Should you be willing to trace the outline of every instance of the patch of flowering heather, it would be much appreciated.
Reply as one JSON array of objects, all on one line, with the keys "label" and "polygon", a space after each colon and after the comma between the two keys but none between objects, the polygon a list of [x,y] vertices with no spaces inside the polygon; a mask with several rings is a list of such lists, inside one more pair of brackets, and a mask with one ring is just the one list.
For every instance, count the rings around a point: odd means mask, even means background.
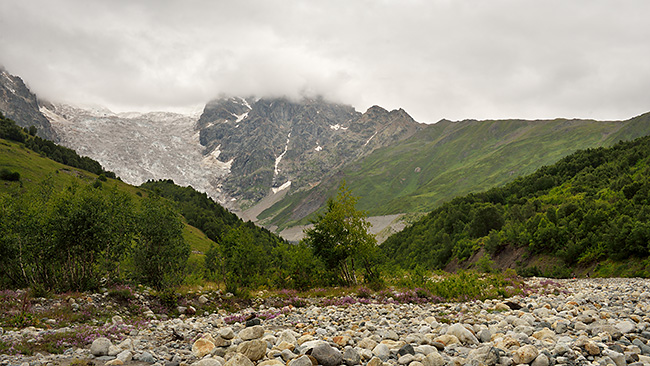
[{"label": "patch of flowering heather", "polygon": [[408,290],[403,292],[396,294],[395,299],[397,302],[402,303],[411,303],[416,304],[427,303],[428,299],[425,297],[419,297],[417,292],[414,290]]},{"label": "patch of flowering heather", "polygon": [[362,286],[357,289],[357,297],[362,298],[367,298],[371,297],[372,293],[372,291],[368,288]]},{"label": "patch of flowering heather", "polygon": [[558,282],[554,281],[550,279],[545,279],[540,281],[538,285],[533,287],[530,292],[536,292],[540,294],[559,294],[561,293],[566,294],[569,292],[563,288],[563,285]]},{"label": "patch of flowering heather", "polygon": [[382,298],[390,298],[394,296],[393,292],[391,290],[387,289],[383,290],[382,290],[377,293],[377,297]]},{"label": "patch of flowering heather", "polygon": [[345,296],[343,297],[334,298],[328,299],[324,299],[322,302],[322,306],[332,306],[330,305],[339,306],[348,306],[357,303],[357,298],[349,296]]},{"label": "patch of flowering heather", "polygon": [[[17,291],[9,290],[2,290],[0,293],[0,313],[6,313],[12,310],[20,310],[25,311],[29,304],[25,303],[24,305],[22,302],[25,297],[25,293]],[[0,314],[0,318],[2,317]]]},{"label": "patch of flowering heather", "polygon": [[549,286],[560,287],[561,285],[557,282],[554,281],[550,279],[545,279],[541,281],[540,281],[539,285],[544,286]]},{"label": "patch of flowering heather", "polygon": [[114,288],[108,291],[108,296],[120,304],[124,306],[128,306],[129,308],[136,304],[136,297],[134,293],[132,288],[126,285],[119,285]]},{"label": "patch of flowering heather", "polygon": [[192,305],[190,301],[188,301],[188,299],[184,297],[180,297],[178,300],[178,305],[181,306],[187,307],[191,305]]},{"label": "patch of flowering heather", "polygon": [[227,324],[232,324],[237,322],[242,323],[244,322],[246,318],[244,315],[238,314],[235,314],[231,315],[224,317],[224,322]]},{"label": "patch of flowering heather", "polygon": [[279,291],[278,292],[278,296],[288,298],[295,298],[297,295],[297,291],[292,289],[283,289]]},{"label": "patch of flowering heather", "polygon": [[11,355],[24,354],[31,354],[35,351],[44,351],[52,353],[62,353],[65,349],[72,348],[85,348],[95,340],[100,337],[105,337],[115,341],[120,341],[124,339],[129,332],[135,329],[145,329],[148,325],[147,321],[140,320],[130,324],[126,324],[98,326],[80,325],[65,331],[49,330],[39,334],[35,337],[27,337],[15,341],[9,345],[4,352]]},{"label": "patch of flowering heather", "polygon": [[168,311],[167,307],[161,304],[155,303],[157,302],[151,302],[148,308],[156,314],[160,314],[167,313]]},{"label": "patch of flowering heather", "polygon": [[15,300],[19,300],[22,295],[22,293],[14,290],[7,289],[5,290],[1,290],[0,293],[0,301],[5,301],[10,300],[8,301]]},{"label": "patch of flowering heather", "polygon": [[305,299],[295,296],[291,298],[288,300],[289,304],[295,307],[304,307],[307,305],[307,301]]},{"label": "patch of flowering heather", "polygon": [[287,314],[291,311],[289,307],[283,307],[282,309],[273,311],[269,311],[259,314],[258,317],[265,320],[270,320],[275,318],[281,315]]}]

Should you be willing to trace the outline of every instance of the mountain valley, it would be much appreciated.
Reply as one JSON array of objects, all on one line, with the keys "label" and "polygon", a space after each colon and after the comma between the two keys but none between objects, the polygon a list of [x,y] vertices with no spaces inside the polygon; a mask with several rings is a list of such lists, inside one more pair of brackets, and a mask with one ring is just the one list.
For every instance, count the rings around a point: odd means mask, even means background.
[{"label": "mountain valley", "polygon": [[383,238],[405,226],[403,214],[421,215],[460,195],[503,185],[542,166],[551,164],[579,149],[606,146],[645,135],[650,131],[650,116],[646,114],[624,121],[566,120],[470,120],[454,122],[443,120],[433,124],[418,123],[402,109],[388,111],[375,105],[362,114],[350,106],[329,102],[321,98],[289,99],[285,98],[223,97],[210,101],[199,115],[184,115],[165,112],[135,113],[115,113],[103,108],[88,109],[38,100],[27,88],[19,90],[16,85],[24,85],[20,79],[3,71],[0,86],[6,95],[0,109],[7,116],[18,116],[15,121],[25,128],[34,120],[39,133],[96,160],[130,184],[139,185],[149,180],[170,179],[182,186],[191,186],[211,197],[246,220],[251,220],[292,240],[300,240],[303,227],[321,210],[343,179],[359,198],[359,208],[367,211],[375,225],[372,230]]}]

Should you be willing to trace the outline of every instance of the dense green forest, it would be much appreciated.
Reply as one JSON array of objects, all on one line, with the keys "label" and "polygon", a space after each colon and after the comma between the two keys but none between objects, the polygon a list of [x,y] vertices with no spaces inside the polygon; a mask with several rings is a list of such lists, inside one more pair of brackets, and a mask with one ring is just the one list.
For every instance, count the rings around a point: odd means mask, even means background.
[{"label": "dense green forest", "polygon": [[284,285],[295,286],[291,275],[292,265],[291,260],[281,263],[296,251],[295,247],[290,245],[278,236],[263,228],[257,226],[250,222],[245,222],[208,197],[205,193],[201,193],[190,187],[179,187],[171,179],[145,182],[141,187],[172,201],[190,225],[199,229],[217,244],[206,252],[205,263],[208,277],[218,281],[223,280],[232,291],[239,287]]},{"label": "dense green forest", "polygon": [[382,253],[393,263],[404,268],[411,268],[420,265],[430,268],[444,268],[452,258],[463,262],[482,247],[490,256],[496,256],[507,246],[525,248],[528,256],[543,254],[560,257],[567,267],[590,264],[604,259],[623,260],[631,257],[644,258],[650,254],[650,137],[642,137],[630,142],[620,142],[612,147],[581,150],[550,166],[546,166],[501,188],[494,188],[484,192],[456,198],[436,209],[417,222],[389,238],[381,246]]}]

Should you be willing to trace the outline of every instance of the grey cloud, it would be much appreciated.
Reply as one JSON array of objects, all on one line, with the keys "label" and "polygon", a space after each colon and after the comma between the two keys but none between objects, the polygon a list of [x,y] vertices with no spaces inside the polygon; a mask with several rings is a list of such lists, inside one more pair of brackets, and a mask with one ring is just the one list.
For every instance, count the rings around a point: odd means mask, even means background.
[{"label": "grey cloud", "polygon": [[650,110],[644,94],[650,82],[649,48],[650,26],[643,16],[650,10],[650,3],[640,0],[622,2],[595,0],[564,1],[506,0],[485,1],[479,0],[290,1],[270,0],[218,1],[157,1],[7,0],[0,3],[0,64],[21,77],[34,89],[46,98],[71,102],[103,104],[117,110],[176,109],[195,107],[220,94],[300,97],[305,94],[317,94],[364,109],[376,103],[387,108],[404,108],[420,121],[434,122],[442,118],[454,119],[586,117],[604,119],[626,118]]}]

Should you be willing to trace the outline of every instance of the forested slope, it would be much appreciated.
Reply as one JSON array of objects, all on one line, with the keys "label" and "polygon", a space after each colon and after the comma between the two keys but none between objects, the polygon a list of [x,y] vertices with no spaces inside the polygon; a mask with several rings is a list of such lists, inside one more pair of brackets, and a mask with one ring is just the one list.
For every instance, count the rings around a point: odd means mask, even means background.
[{"label": "forested slope", "polygon": [[497,256],[506,247],[524,248],[527,256],[542,254],[559,257],[567,267],[587,264],[606,259],[646,258],[650,253],[650,137],[642,137],[630,142],[620,142],[613,147],[581,150],[560,160],[555,164],[541,168],[531,175],[519,178],[506,186],[456,198],[436,209],[417,222],[387,239],[381,246],[383,253],[397,265],[408,268],[420,265],[432,268],[443,268],[452,258],[461,262],[482,248],[491,256]]}]

